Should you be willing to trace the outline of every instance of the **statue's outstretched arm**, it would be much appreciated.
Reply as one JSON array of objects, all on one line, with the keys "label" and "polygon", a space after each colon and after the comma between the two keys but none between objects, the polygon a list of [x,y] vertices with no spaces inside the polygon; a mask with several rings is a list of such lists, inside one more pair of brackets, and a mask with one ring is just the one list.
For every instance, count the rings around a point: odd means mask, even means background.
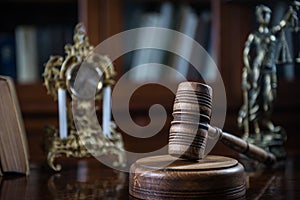
[{"label": "statue's outstretched arm", "polygon": [[300,2],[298,1],[294,1],[289,7],[289,8],[283,18],[279,23],[279,24],[275,26],[272,28],[272,32],[275,34],[280,31],[286,27],[289,22],[291,25],[295,30],[298,29],[298,20],[299,20],[297,15],[297,11],[298,11],[300,6]]}]

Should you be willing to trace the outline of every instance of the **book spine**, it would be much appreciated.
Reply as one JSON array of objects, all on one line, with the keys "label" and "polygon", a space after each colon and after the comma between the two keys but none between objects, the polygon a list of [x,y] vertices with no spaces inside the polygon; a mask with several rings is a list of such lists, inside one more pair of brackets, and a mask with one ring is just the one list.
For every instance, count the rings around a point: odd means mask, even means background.
[{"label": "book spine", "polygon": [[15,39],[13,34],[3,33],[5,34],[0,34],[0,74],[3,75],[8,76],[16,80],[16,63],[15,44]]},{"label": "book spine", "polygon": [[17,81],[20,83],[30,83],[38,81],[40,77],[38,73],[38,60],[37,43],[37,39],[36,28],[32,26],[20,26],[18,27],[17,27],[15,32],[16,44],[16,58],[17,70]]},{"label": "book spine", "polygon": [[[191,38],[195,37],[198,20],[197,15],[188,4],[182,4],[179,11],[179,16],[180,20],[178,26],[178,31],[187,36]],[[178,53],[182,56],[184,56],[187,58],[191,57],[193,47],[193,43],[189,40],[182,38],[180,40],[174,41],[175,48]],[[171,60],[170,65],[176,69],[182,76],[187,77],[188,73],[189,66],[189,62],[183,58],[178,55],[175,55]],[[181,76],[177,76],[175,77],[171,77],[171,79],[175,78],[175,80],[179,80]]]},{"label": "book spine", "polygon": [[[183,65],[180,66],[189,65],[184,67],[188,74],[184,74],[187,79],[194,81],[199,81],[214,82],[216,78],[217,73],[216,68],[211,60],[215,60],[215,53],[212,48],[212,37],[211,39],[212,29],[211,24],[212,20],[211,11],[209,10],[202,10],[197,16],[197,22],[195,33],[193,38],[197,44],[191,45],[191,49],[189,53],[189,60],[194,62],[197,66],[194,66],[188,61]],[[203,48],[203,51],[199,51],[198,44]],[[185,61],[180,61],[183,63]]]},{"label": "book spine", "polygon": [[[155,30],[155,27],[162,28],[170,28],[172,20],[174,9],[173,5],[169,2],[164,2],[160,7],[159,12],[145,12],[141,14],[142,16],[140,19],[140,27],[150,27],[154,28],[150,31],[144,30],[140,30],[136,42],[138,46],[150,46],[155,43],[159,40],[163,50],[167,48],[171,41],[164,35],[159,35],[159,31]],[[132,58],[131,68],[141,65],[146,64],[141,68],[137,68],[134,72],[130,77],[131,80],[137,81],[154,80],[158,80],[163,77],[164,72],[165,71],[158,66],[153,65],[153,63],[164,64],[166,56],[165,51],[158,49],[147,49],[143,48],[135,51]]]}]

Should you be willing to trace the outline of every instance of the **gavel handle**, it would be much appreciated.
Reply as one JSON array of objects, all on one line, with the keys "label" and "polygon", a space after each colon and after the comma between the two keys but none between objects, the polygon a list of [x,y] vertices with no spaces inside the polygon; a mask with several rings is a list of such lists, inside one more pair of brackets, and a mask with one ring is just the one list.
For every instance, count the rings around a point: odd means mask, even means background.
[{"label": "gavel handle", "polygon": [[208,131],[213,134],[217,134],[219,135],[219,139],[226,145],[240,153],[247,155],[247,156],[256,160],[264,163],[268,165],[270,165],[276,162],[276,158],[273,154],[266,151],[259,147],[249,143],[231,134],[224,132],[220,129],[215,127],[210,126]]}]

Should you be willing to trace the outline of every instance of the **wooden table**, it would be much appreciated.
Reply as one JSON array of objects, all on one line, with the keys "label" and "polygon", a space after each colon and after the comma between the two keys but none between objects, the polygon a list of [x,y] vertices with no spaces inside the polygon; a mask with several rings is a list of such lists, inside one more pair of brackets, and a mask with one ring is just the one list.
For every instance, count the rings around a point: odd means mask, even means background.
[{"label": "wooden table", "polygon": [[[61,173],[54,173],[43,168],[43,155],[40,147],[45,125],[55,125],[57,128],[57,103],[53,101],[52,97],[47,94],[45,87],[41,84],[36,84],[32,85],[21,85],[17,86],[17,91],[20,101],[20,105],[24,118],[25,127],[27,131],[31,160],[30,165],[31,169],[28,177],[13,175],[1,178],[0,199],[111,199],[128,199],[128,174],[112,170],[93,159],[65,159],[61,161],[63,169]],[[285,128],[288,135],[288,140],[286,146],[288,154],[282,169],[260,171],[249,174],[249,187],[245,199],[300,199],[300,145],[299,147],[300,136],[298,132],[300,128],[299,117],[300,119],[299,87],[296,83],[282,82],[278,92],[279,96],[274,114],[274,124],[281,125]],[[140,152],[147,152],[153,150],[153,147],[161,147],[167,143],[168,139],[169,124],[172,119],[170,114],[173,108],[174,95],[170,91],[163,88],[150,86],[150,91],[156,90],[155,93],[144,90],[140,93],[135,93],[131,106],[133,111],[133,118],[139,125],[145,125],[149,123],[148,110],[149,106],[158,103],[164,105],[169,115],[165,126],[160,133],[149,139],[143,138],[139,140],[133,137],[123,137],[126,149],[133,150]],[[227,113],[224,131],[237,134],[241,132],[236,126],[236,121],[237,115],[242,101],[231,101],[227,109]],[[234,157],[235,153],[218,143],[212,154]]]},{"label": "wooden table", "polygon": [[[128,190],[128,174],[114,170],[103,165],[93,158],[83,159],[78,160],[71,158],[59,160],[63,165],[63,170],[59,173],[54,173],[43,167],[43,162],[39,161],[32,161],[30,165],[31,167],[30,175],[28,177],[12,175],[1,178],[0,199],[79,199],[129,199]],[[249,187],[245,199],[299,199],[300,195],[300,151],[289,149],[287,159],[283,162],[283,169],[258,171],[248,174],[249,180]]]}]

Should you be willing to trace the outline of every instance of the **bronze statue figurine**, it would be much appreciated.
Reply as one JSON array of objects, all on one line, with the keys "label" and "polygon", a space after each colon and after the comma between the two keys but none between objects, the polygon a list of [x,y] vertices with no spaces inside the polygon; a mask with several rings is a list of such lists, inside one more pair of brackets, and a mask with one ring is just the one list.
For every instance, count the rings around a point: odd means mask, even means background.
[{"label": "bronze statue figurine", "polygon": [[[250,34],[245,44],[243,55],[244,66],[242,76],[242,86],[244,103],[239,111],[238,120],[238,125],[244,129],[243,139],[256,144],[269,150],[272,145],[282,145],[286,139],[285,131],[279,126],[275,126],[271,120],[271,115],[276,97],[277,82],[276,65],[276,54],[277,44],[281,49],[281,58],[286,58],[281,61],[284,62],[290,62],[290,56],[288,50],[286,50],[287,44],[284,38],[284,29],[288,27],[292,28],[294,31],[298,31],[298,20],[297,13],[299,6],[299,2],[294,1],[279,24],[273,27],[269,28],[269,25],[271,17],[271,9],[263,5],[256,6],[256,15],[259,25],[258,30]],[[284,157],[284,153],[281,149],[278,153],[274,152],[278,157]],[[281,36],[281,40],[277,39]]]}]

